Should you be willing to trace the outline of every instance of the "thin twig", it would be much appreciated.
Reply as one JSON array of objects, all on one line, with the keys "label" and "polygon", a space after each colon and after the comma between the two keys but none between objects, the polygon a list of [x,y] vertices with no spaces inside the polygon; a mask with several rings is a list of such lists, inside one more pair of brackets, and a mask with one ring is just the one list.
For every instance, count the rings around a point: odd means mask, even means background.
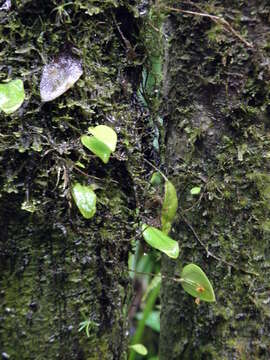
[{"label": "thin twig", "polygon": [[244,39],[230,24],[229,22],[222,18],[221,18],[217,21],[216,22],[221,24],[226,28],[236,37],[248,47],[251,48],[253,48],[253,44]]},{"label": "thin twig", "polygon": [[222,25],[225,29],[226,30],[230,32],[249,48],[253,48],[253,44],[244,39],[241,34],[240,34],[232,27],[228,21],[223,18],[219,16],[212,15],[207,13],[196,12],[192,11],[179,9],[171,7],[165,6],[164,7],[164,8],[170,11],[180,13],[197,16],[210,18],[212,20],[218,24]]},{"label": "thin twig", "polygon": [[[107,180],[105,180],[92,175],[90,175],[86,173],[74,165],[73,164],[73,168],[77,171],[81,173],[83,175],[89,178],[97,180],[103,182]],[[114,180],[110,179],[111,182],[118,184],[118,182]]]},{"label": "thin twig", "polygon": [[[76,166],[74,162],[72,160],[58,157],[60,160],[64,160],[66,163],[66,164],[70,166],[70,165],[77,171],[86,177],[91,178],[89,179],[94,179],[105,183],[106,179],[102,179],[97,177],[93,175],[90,175],[86,173]],[[112,179],[110,179],[110,182],[112,182],[116,184],[118,184],[118,182]]]},{"label": "thin twig", "polygon": [[184,214],[181,214],[182,218],[186,224],[192,232],[194,236],[201,246],[203,247],[207,254],[207,256],[209,256],[215,259],[216,260],[221,262],[237,270],[247,274],[255,276],[259,276],[259,274],[239,267],[238,266],[219,257],[214,254],[208,250],[208,248],[202,241],[198,235],[193,227],[183,215]]},{"label": "thin twig", "polygon": [[149,24],[155,31],[159,33],[160,33],[166,40],[167,36],[164,32],[161,31],[163,30],[159,29],[153,25],[151,21],[150,20]]},{"label": "thin twig", "polygon": [[113,12],[111,12],[113,20],[119,33],[121,37],[123,42],[124,42],[127,55],[131,61],[131,59],[135,59],[137,56],[137,55],[129,40],[125,37],[118,24],[116,20],[115,16]]},{"label": "thin twig", "polygon": [[150,166],[161,174],[165,181],[168,181],[168,179],[163,172],[154,165],[149,161],[147,159],[143,158],[144,161],[150,165]]},{"label": "thin twig", "polygon": [[202,199],[204,194],[204,189],[201,193],[199,198],[193,205],[186,209],[183,209],[184,214],[185,213],[190,211],[195,207],[200,204],[200,203]]},{"label": "thin twig", "polygon": [[125,242],[130,242],[136,240],[143,235],[144,231],[148,230],[146,229],[150,227],[150,225],[147,225],[145,228],[136,235],[133,237],[125,240],[121,240]]}]

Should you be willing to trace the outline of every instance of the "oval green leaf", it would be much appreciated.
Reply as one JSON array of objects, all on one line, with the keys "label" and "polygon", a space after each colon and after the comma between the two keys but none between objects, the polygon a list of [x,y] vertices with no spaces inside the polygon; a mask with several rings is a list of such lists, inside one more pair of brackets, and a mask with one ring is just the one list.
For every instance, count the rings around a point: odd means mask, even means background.
[{"label": "oval green leaf", "polygon": [[97,139],[103,143],[109,148],[111,152],[114,152],[116,148],[117,140],[117,135],[115,131],[111,128],[105,125],[99,125],[95,127],[94,128],[90,127],[88,129],[89,132]]},{"label": "oval green leaf", "polygon": [[111,153],[111,151],[106,144],[105,144],[99,140],[95,137],[93,136],[83,135],[82,134],[81,139],[82,144],[97,156],[106,164],[108,163]]},{"label": "oval green leaf", "polygon": [[212,286],[209,280],[206,275],[200,267],[194,264],[187,264],[183,269],[181,275],[182,282],[181,283],[184,290],[189,294],[194,297],[198,298],[203,301],[212,302],[216,301],[214,291]]},{"label": "oval green leaf", "polygon": [[10,114],[14,112],[21,106],[23,102],[25,97],[23,81],[19,79],[16,79],[4,84],[0,84],[0,109],[7,114]]},{"label": "oval green leaf", "polygon": [[194,187],[190,190],[190,194],[193,195],[198,195],[201,191],[201,187]]},{"label": "oval green leaf", "polygon": [[154,172],[152,175],[151,179],[150,180],[151,185],[155,187],[159,187],[157,186],[161,185],[162,181],[162,177],[160,173],[158,172]]},{"label": "oval green leaf", "polygon": [[168,234],[171,229],[171,226],[176,214],[178,206],[178,202],[177,195],[174,185],[169,181],[167,180],[165,183],[165,192],[161,215],[162,231],[166,234]]},{"label": "oval green leaf", "polygon": [[76,204],[84,218],[89,219],[93,217],[96,211],[96,195],[90,186],[87,186],[77,183],[73,185],[72,190],[72,195]]},{"label": "oval green leaf", "polygon": [[153,227],[143,224],[142,229],[144,238],[147,243],[154,248],[159,250],[164,253],[168,256],[174,259],[176,259],[179,255],[179,247],[178,242],[172,239],[161,231]]},{"label": "oval green leaf", "polygon": [[140,344],[133,344],[135,345],[130,345],[129,348],[133,350],[137,353],[144,356],[148,354],[148,350],[147,349],[144,345]]}]

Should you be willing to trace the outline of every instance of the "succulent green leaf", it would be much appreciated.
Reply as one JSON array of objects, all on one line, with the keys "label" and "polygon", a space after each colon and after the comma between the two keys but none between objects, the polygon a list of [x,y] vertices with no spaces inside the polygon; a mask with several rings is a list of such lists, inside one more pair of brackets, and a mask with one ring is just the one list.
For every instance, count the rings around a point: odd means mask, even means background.
[{"label": "succulent green leaf", "polygon": [[0,84],[0,109],[7,114],[10,114],[14,112],[21,106],[23,102],[25,97],[23,81],[19,79],[16,79],[4,84]]},{"label": "succulent green leaf", "polygon": [[82,134],[81,139],[82,144],[97,156],[106,164],[108,163],[111,153],[111,151],[109,147],[104,143],[99,140],[95,137],[93,136],[83,135]]},{"label": "succulent green leaf", "polygon": [[85,169],[85,165],[83,164],[79,161],[78,161],[74,164],[77,166],[81,168]]},{"label": "succulent green leaf", "polygon": [[137,353],[144,356],[148,354],[148,350],[147,349],[144,345],[140,344],[133,344],[135,345],[130,345],[129,348],[133,350]]},{"label": "succulent green leaf", "polygon": [[162,181],[162,177],[160,173],[158,172],[154,172],[152,175],[151,179],[150,180],[151,185],[155,187],[159,187],[157,186],[161,185]]},{"label": "succulent green leaf", "polygon": [[194,264],[187,264],[183,269],[181,275],[182,282],[181,283],[184,290],[189,294],[194,297],[198,298],[203,301],[209,302],[213,302],[216,300],[213,288],[209,280],[206,275],[200,267]]},{"label": "succulent green leaf", "polygon": [[155,248],[163,252],[168,256],[175,259],[179,256],[179,249],[178,242],[172,239],[161,231],[153,227],[143,224],[142,229],[144,238],[147,243],[154,248]]},{"label": "succulent green leaf", "polygon": [[89,132],[97,139],[102,142],[109,148],[111,152],[114,152],[116,148],[117,139],[117,135],[115,131],[111,128],[105,125],[99,125],[95,127],[94,128],[90,127],[88,129]]},{"label": "succulent green leaf", "polygon": [[89,219],[93,217],[96,211],[96,195],[90,186],[80,185],[82,184],[76,183],[75,183],[72,188],[72,195],[76,204],[80,211],[83,216],[87,219]]},{"label": "succulent green leaf", "polygon": [[200,193],[201,189],[201,187],[194,187],[190,190],[190,194],[193,195],[198,195]]},{"label": "succulent green leaf", "polygon": [[165,192],[161,215],[162,231],[166,234],[168,234],[171,228],[171,226],[176,214],[178,206],[178,202],[177,195],[174,185],[171,182],[167,180],[165,183]]}]

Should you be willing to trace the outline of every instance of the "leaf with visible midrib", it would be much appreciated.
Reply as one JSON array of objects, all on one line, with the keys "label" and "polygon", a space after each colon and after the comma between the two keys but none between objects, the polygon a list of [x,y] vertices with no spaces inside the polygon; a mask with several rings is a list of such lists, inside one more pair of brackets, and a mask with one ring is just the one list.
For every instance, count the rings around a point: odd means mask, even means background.
[{"label": "leaf with visible midrib", "polygon": [[144,238],[147,243],[154,248],[155,248],[163,252],[168,256],[175,259],[178,257],[179,253],[179,249],[178,242],[172,239],[161,231],[153,227],[143,224],[142,229]]},{"label": "leaf with visible midrib", "polygon": [[194,264],[187,264],[183,269],[181,275],[182,282],[181,283],[184,290],[189,294],[194,297],[198,298],[203,301],[212,302],[216,301],[214,291],[212,286],[209,280],[206,275],[200,267]]},{"label": "leaf with visible midrib", "polygon": [[83,216],[87,219],[89,219],[93,217],[96,211],[96,195],[90,186],[87,186],[77,183],[73,185],[72,190],[72,195],[76,204],[80,211]]},{"label": "leaf with visible midrib", "polygon": [[23,81],[19,79],[17,79],[9,82],[5,84],[0,84],[0,109],[7,114],[10,114],[16,111],[22,104],[24,100],[25,96],[24,90]]},{"label": "leaf with visible midrib", "polygon": [[108,148],[109,147],[93,136],[83,135],[81,137],[81,141],[84,146],[86,147],[97,156],[106,164],[108,163],[111,154],[111,150]]},{"label": "leaf with visible midrib", "polygon": [[166,234],[170,233],[171,226],[176,214],[178,206],[178,202],[177,195],[174,185],[169,181],[167,180],[165,183],[165,192],[161,215],[162,231]]}]

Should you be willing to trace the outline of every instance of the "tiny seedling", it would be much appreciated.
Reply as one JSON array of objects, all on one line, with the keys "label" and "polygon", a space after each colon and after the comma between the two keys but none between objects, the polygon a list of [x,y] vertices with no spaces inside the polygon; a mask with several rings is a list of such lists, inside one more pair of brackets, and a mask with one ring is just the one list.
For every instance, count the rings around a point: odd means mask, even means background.
[{"label": "tiny seedling", "polygon": [[9,114],[10,114],[16,111],[22,104],[24,100],[25,96],[23,81],[19,79],[16,79],[11,81],[7,83],[0,84],[0,108],[4,113]]},{"label": "tiny seedling", "polygon": [[95,322],[89,319],[88,319],[84,321],[79,324],[79,328],[78,331],[80,332],[84,330],[85,330],[87,337],[90,337],[90,330],[98,326],[99,325]]}]

